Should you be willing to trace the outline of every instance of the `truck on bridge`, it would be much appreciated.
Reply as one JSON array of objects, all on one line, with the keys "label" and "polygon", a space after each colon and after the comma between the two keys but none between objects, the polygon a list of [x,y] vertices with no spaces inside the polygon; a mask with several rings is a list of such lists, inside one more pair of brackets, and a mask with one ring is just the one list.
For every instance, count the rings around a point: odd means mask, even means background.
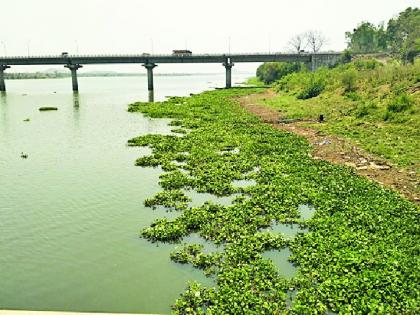
[{"label": "truck on bridge", "polygon": [[188,56],[192,55],[192,51],[188,50],[173,50],[172,53],[172,55],[177,56]]}]

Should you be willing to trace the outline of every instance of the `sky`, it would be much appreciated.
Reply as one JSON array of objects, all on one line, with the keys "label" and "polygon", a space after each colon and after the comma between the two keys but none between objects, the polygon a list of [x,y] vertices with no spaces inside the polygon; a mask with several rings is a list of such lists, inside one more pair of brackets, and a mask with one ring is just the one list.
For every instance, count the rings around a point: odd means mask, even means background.
[{"label": "sky", "polygon": [[[378,23],[386,21],[409,6],[420,7],[420,0],[242,0],[238,1],[218,0],[42,0],[0,0],[0,55],[44,55],[59,54],[64,51],[71,54],[148,53],[170,53],[174,49],[191,49],[193,53],[258,52],[283,52],[288,50],[288,42],[293,35],[310,30],[317,30],[322,32],[328,40],[323,50],[339,51],[345,48],[345,32],[351,30],[363,21]],[[133,65],[117,66],[89,66],[90,70],[126,70],[135,69]],[[192,69],[192,65],[182,68],[178,65],[165,65],[166,72],[178,72],[182,69]],[[194,65],[194,70],[205,71],[213,65]],[[21,67],[17,67],[19,71],[25,71]]]}]

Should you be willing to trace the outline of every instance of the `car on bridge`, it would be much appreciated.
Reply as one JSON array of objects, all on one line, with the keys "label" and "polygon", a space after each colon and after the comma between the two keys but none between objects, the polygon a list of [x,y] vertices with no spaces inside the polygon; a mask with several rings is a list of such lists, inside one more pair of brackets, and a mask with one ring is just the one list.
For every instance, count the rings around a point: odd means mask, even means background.
[{"label": "car on bridge", "polygon": [[192,51],[188,50],[173,50],[172,53],[172,55],[177,56],[188,56],[192,55]]}]

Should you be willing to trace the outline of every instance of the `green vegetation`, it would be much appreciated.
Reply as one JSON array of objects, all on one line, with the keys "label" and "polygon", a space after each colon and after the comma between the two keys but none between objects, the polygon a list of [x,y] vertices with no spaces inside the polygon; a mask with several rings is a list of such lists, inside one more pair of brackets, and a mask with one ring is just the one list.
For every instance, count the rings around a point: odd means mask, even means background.
[{"label": "green vegetation", "polygon": [[290,73],[297,72],[301,70],[303,66],[301,63],[279,62],[267,62],[259,66],[256,73],[258,79],[266,84],[268,84],[280,79]]},{"label": "green vegetation", "polygon": [[351,32],[346,32],[346,37],[348,41],[348,48],[354,53],[363,53],[390,52],[405,62],[413,62],[414,58],[420,53],[420,9],[416,8],[407,8],[405,11],[400,13],[397,18],[391,19],[388,23],[386,28],[382,25],[376,26],[368,22],[363,22]]},{"label": "green vegetation", "polygon": [[[176,219],[159,219],[141,232],[142,237],[154,241],[177,242],[191,233],[197,233],[206,240],[223,245],[223,251],[204,253],[200,244],[187,244],[171,253],[173,262],[192,264],[214,278],[216,286],[209,288],[192,282],[172,307],[175,314],[324,314],[328,311],[345,314],[414,314],[420,309],[419,208],[390,190],[355,174],[351,168],[337,166],[309,157],[310,147],[303,138],[272,128],[247,112],[235,101],[235,97],[255,92],[259,89],[233,89],[207,92],[187,98],[174,98],[158,103],[136,103],[130,106],[130,111],[143,113],[150,118],[172,118],[172,125],[185,129],[186,134],[140,136],[129,141],[131,146],[149,146],[152,150],[151,155],[142,159],[140,165],[153,167],[160,165],[166,170],[160,181],[163,191],[147,201],[146,205],[176,207],[182,212]],[[341,72],[332,69],[337,76],[330,80],[325,77],[326,87],[320,96],[306,100],[297,100],[293,94],[303,89],[300,79],[306,79],[307,73],[291,74],[281,81],[282,88],[290,90],[287,99],[306,105],[326,93],[337,93],[330,85],[341,86]],[[220,195],[241,194],[229,207],[208,202],[198,207],[185,207],[186,198],[182,191],[188,189]],[[271,260],[263,257],[264,251],[281,249],[290,247],[293,254],[290,260],[299,267],[297,275],[289,281],[283,277]],[[263,228],[270,226],[272,222],[293,223],[309,229],[309,233],[299,233],[292,239],[273,232],[261,232]],[[312,219],[304,220],[299,216],[298,206],[308,204],[317,209]],[[236,188],[232,181],[254,178],[256,185]],[[386,80],[383,72],[364,76],[360,80]],[[397,75],[393,71],[382,67],[371,71],[386,71],[386,77]],[[403,72],[408,83],[414,79],[407,75],[415,69],[398,69]],[[345,99],[352,103],[349,96],[339,94],[334,100]],[[354,98],[370,99],[358,90]],[[288,300],[289,292],[297,292],[292,304]],[[395,86],[388,92],[400,90]],[[320,70],[316,77],[328,70]]]},{"label": "green vegetation", "polygon": [[317,96],[323,91],[325,87],[325,83],[322,77],[317,76],[311,73],[312,74],[309,74],[307,82],[303,85],[303,89],[298,93],[297,98],[300,99],[309,99]]},{"label": "green vegetation", "polygon": [[360,59],[331,69],[322,68],[313,73],[305,71],[290,74],[275,83],[275,88],[278,92],[278,96],[272,99],[266,99],[264,103],[278,110],[284,118],[296,118],[312,120],[316,120],[320,114],[324,115],[326,122],[322,124],[314,123],[307,123],[312,127],[330,134],[339,135],[352,139],[355,144],[394,163],[404,167],[409,167],[420,170],[420,136],[418,130],[420,130],[420,61],[413,64],[403,65],[395,61],[385,65],[373,59]]},{"label": "green vegetation", "polygon": [[264,82],[263,82],[257,77],[250,77],[252,78],[247,79],[245,83],[247,84],[245,85],[252,86],[263,86],[265,85]]}]

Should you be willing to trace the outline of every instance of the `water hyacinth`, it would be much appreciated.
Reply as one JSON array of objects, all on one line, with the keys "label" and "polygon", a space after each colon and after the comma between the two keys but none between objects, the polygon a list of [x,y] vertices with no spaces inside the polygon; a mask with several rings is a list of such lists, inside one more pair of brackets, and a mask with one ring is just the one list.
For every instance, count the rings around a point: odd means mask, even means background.
[{"label": "water hyacinth", "polygon": [[[253,90],[230,89],[207,92],[187,98],[172,98],[160,103],[134,103],[129,110],[141,112],[152,118],[170,118],[177,131],[189,130],[181,135],[150,135],[131,139],[128,144],[151,147],[152,155],[137,160],[136,165],[151,167],[161,166],[165,171],[159,182],[163,191],[144,202],[149,207],[163,206],[181,211],[181,215],[172,220],[160,218],[141,232],[141,236],[152,241],[177,242],[193,232],[216,244],[224,244],[222,252],[204,253],[200,244],[187,244],[171,253],[173,262],[190,264],[215,277],[215,286],[209,289],[193,282],[173,305],[173,313],[178,314],[322,314],[329,312],[348,314],[386,313],[407,314],[418,312],[420,291],[419,236],[419,208],[395,193],[355,174],[351,169],[312,159],[308,154],[311,149],[305,140],[295,135],[274,129],[260,122],[258,118],[248,113],[235,101],[236,97],[257,91]],[[264,257],[261,253],[271,250],[277,251],[288,247],[291,252],[290,262],[299,268],[297,274],[292,280],[281,276],[271,260]],[[243,196],[230,205],[207,202],[197,207],[187,206],[188,198],[183,192],[190,189],[223,197],[239,192]],[[263,232],[272,222],[297,224],[304,231],[291,238],[272,231]],[[316,210],[312,218],[302,218],[300,211],[302,205],[309,205]],[[240,187],[234,185],[235,181],[252,179],[252,185]],[[289,301],[293,291],[293,304]]]}]

